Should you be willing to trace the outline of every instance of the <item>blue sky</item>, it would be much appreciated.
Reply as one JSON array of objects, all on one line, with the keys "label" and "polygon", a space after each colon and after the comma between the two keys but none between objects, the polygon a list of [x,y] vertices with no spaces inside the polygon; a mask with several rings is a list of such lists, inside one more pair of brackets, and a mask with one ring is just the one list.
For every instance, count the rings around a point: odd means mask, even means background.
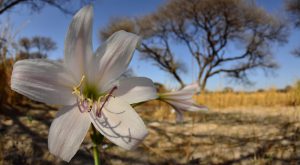
[{"label": "blue sky", "polygon": [[[210,79],[207,86],[211,90],[217,90],[227,86],[231,86],[239,90],[255,90],[261,88],[267,88],[275,86],[280,88],[293,83],[300,78],[300,69],[299,71],[300,58],[293,57],[290,53],[293,48],[300,44],[299,40],[300,32],[299,30],[292,29],[291,34],[289,38],[289,42],[283,46],[274,46],[272,50],[274,52],[275,58],[281,67],[275,71],[275,75],[266,77],[264,73],[259,71],[250,75],[250,79],[256,84],[250,87],[234,83],[224,77],[224,75],[218,75]],[[57,43],[58,49],[51,53],[49,57],[53,59],[62,58],[63,54],[63,48],[65,35],[72,16],[63,14],[63,13],[52,7],[46,7],[39,13],[30,13],[23,7],[19,7],[10,12],[0,16],[0,20],[5,20],[8,16],[16,28],[23,26],[23,27],[18,36],[19,38],[24,36],[28,37],[37,35],[50,37]],[[139,0],[99,0],[94,3],[94,23],[93,27],[94,39],[93,45],[95,50],[99,46],[98,35],[98,29],[105,27],[109,22],[111,18],[122,16],[126,16],[128,17],[145,15],[154,11],[166,1],[160,0],[143,1]],[[150,78],[155,81],[163,83],[171,87],[176,87],[176,83],[170,75],[161,71],[150,63],[151,62],[140,61],[137,53],[136,52],[134,58],[130,66],[134,71],[137,76],[145,76]],[[279,16],[282,16],[283,7],[282,0],[257,0],[257,4],[270,12]],[[195,76],[196,70],[195,71],[196,66],[192,66],[193,62],[192,58],[176,57],[180,60],[182,60],[187,63],[189,72],[182,76],[187,84],[192,82]],[[185,50],[181,47],[176,45],[174,51],[181,55]]]}]

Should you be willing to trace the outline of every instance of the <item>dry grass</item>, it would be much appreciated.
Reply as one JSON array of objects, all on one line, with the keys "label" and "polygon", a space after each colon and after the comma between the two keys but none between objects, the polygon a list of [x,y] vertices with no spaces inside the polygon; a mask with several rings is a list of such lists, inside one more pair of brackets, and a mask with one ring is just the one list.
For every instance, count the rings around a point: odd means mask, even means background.
[{"label": "dry grass", "polygon": [[291,106],[295,106],[300,105],[300,95],[299,91],[295,88],[292,89],[292,90],[284,92],[280,92],[276,90],[270,90],[262,92],[229,92],[223,93],[225,92],[219,92],[207,93],[195,96],[195,99],[200,103],[212,108],[217,108],[240,107],[253,107],[258,106],[265,107],[269,107],[284,106],[282,107]]},{"label": "dry grass", "polygon": [[[163,122],[152,122],[148,124],[151,129],[150,137],[147,138],[145,144],[157,150],[158,153],[151,152],[151,154],[159,158],[156,163],[160,163],[165,160],[182,164],[277,164],[295,164],[300,163],[299,157],[300,153],[299,147],[300,147],[299,137],[300,129],[300,109],[293,107],[261,108],[258,107],[254,108],[244,108],[212,109],[207,113],[190,113],[183,124],[179,124],[169,123],[173,120],[166,120]],[[155,160],[151,156],[149,159]]]},{"label": "dry grass", "polygon": [[[6,104],[17,104],[24,101],[24,100],[28,100],[26,98],[11,90],[10,85],[11,75],[13,68],[14,62],[15,64],[16,59],[10,58],[5,58],[1,57],[0,59],[0,100],[0,106]],[[1,53],[0,55],[1,56]]]},{"label": "dry grass", "polygon": [[[101,156],[107,164],[200,164],[247,164],[251,165],[256,164],[300,164],[300,107],[244,108],[234,108],[216,109],[212,108],[208,113],[190,113],[186,114],[184,123],[179,124],[174,122],[174,114],[162,107],[148,105],[147,107],[141,106],[136,109],[141,115],[149,129],[149,135],[142,144],[135,151],[125,151],[107,141],[105,146],[108,146]],[[47,145],[47,137],[49,126],[55,114],[55,108],[39,104],[30,103],[24,105],[2,108],[2,117],[0,114],[1,136],[1,148],[0,157],[3,164],[45,164],[64,164],[62,161],[56,158],[48,152]],[[89,136],[87,136],[82,146],[71,162],[71,164],[93,164],[90,141]]]}]

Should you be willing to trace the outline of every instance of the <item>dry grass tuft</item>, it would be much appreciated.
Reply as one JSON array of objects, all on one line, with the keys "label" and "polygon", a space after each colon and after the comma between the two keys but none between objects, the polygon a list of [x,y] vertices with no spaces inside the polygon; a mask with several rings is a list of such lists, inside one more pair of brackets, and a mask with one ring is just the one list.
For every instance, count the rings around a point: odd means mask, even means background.
[{"label": "dry grass tuft", "polygon": [[263,107],[290,106],[296,106],[300,105],[300,80],[291,90],[287,91],[279,91],[275,89],[274,88],[263,92],[218,92],[206,93],[199,95],[195,96],[195,100],[196,99],[198,103],[203,104],[209,107],[214,108],[240,107],[254,107],[259,106]]}]

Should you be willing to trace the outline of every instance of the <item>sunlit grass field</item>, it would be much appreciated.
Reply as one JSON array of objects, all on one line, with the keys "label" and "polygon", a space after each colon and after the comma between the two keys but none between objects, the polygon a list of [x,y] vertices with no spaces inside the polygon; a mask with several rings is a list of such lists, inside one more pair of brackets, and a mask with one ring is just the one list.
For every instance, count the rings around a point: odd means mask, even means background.
[{"label": "sunlit grass field", "polygon": [[251,107],[255,106],[266,107],[283,106],[281,107],[290,106],[296,106],[300,104],[300,95],[299,86],[295,86],[294,88],[287,91],[283,91],[277,90],[273,88],[262,92],[219,92],[207,93],[196,96],[195,97],[196,100],[200,103],[202,103],[212,108],[217,108],[240,107]]}]

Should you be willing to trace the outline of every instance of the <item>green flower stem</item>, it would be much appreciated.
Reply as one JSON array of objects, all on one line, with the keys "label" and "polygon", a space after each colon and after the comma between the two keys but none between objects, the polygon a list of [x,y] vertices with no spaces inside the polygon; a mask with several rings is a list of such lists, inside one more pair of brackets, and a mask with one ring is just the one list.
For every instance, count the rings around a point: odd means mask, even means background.
[{"label": "green flower stem", "polygon": [[[101,163],[101,162],[99,149],[99,147],[101,152],[101,147],[104,137],[103,135],[99,133],[93,125],[92,126],[92,131],[90,135],[91,138],[93,143],[93,152],[94,164],[96,165],[100,165]],[[145,103],[146,102],[140,102],[142,103],[130,104],[134,107],[138,106]]]},{"label": "green flower stem", "polygon": [[93,150],[94,164],[96,165],[100,165],[99,152],[97,147],[99,146],[95,145],[93,146]]},{"label": "green flower stem", "polygon": [[99,145],[101,150],[101,145],[104,138],[103,135],[100,134],[92,124],[92,133],[90,134],[92,141],[94,145],[93,146],[93,152],[94,164],[96,165],[100,165],[101,163],[100,159],[99,155],[100,156],[99,150],[98,147],[99,149]]}]

